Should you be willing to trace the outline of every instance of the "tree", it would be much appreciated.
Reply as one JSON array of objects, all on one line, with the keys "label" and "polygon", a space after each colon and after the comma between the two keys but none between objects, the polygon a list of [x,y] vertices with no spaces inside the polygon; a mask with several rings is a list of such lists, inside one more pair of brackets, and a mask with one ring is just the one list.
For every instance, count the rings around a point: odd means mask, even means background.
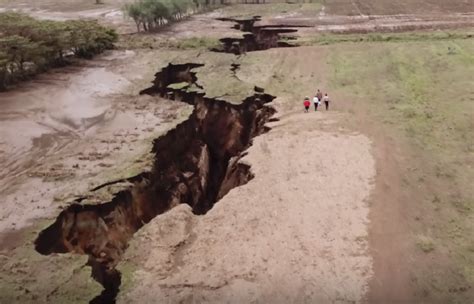
[{"label": "tree", "polygon": [[96,22],[83,20],[62,22],[56,21],[37,20],[25,15],[17,13],[0,13],[0,89],[4,89],[10,84],[56,65],[66,63],[65,56],[72,53],[81,57],[89,58],[107,49],[113,48],[113,44],[118,38],[115,31],[101,26]]},{"label": "tree", "polygon": [[9,76],[10,74],[8,70],[8,64],[9,62],[7,54],[1,51],[0,52],[0,90],[5,90],[9,82]]},{"label": "tree", "polygon": [[137,31],[140,32],[140,28],[143,22],[142,13],[141,8],[139,3],[131,3],[133,4],[128,4],[124,6],[123,10],[125,13],[127,15],[134,20],[135,23],[137,28]]},{"label": "tree", "polygon": [[199,10],[203,6],[205,7],[211,4],[209,0],[137,0],[135,3],[127,4],[123,7],[123,10],[127,16],[133,19],[139,32],[143,28],[144,31],[151,31],[170,22],[179,21],[194,12]]}]

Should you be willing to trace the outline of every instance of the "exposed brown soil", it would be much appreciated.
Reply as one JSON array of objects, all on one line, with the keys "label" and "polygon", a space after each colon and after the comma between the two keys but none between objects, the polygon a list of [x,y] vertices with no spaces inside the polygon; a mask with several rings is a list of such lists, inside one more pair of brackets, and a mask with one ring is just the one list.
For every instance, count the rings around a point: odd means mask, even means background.
[{"label": "exposed brown soil", "polygon": [[252,176],[247,165],[239,163],[242,153],[251,143],[252,138],[265,131],[264,123],[273,115],[274,110],[264,105],[276,98],[270,95],[258,93],[245,99],[240,105],[235,105],[219,100],[204,97],[204,93],[187,92],[183,89],[172,89],[167,86],[185,81],[196,85],[196,77],[192,69],[202,65],[191,64],[169,65],[156,75],[155,85],[143,93],[168,96],[194,105],[195,109],[189,118],[164,136],[155,140],[153,150],[156,159],[151,174],[136,181],[131,189],[119,192],[111,202],[97,205],[88,205],[74,204],[61,213],[53,224],[42,232],[36,241],[36,250],[42,254],[73,252],[88,255],[93,277],[105,287],[102,295],[94,299],[92,303],[108,303],[114,301],[120,285],[120,275],[115,268],[134,233],[156,216],[182,203],[190,205],[196,214],[204,214],[231,189],[247,182]]},{"label": "exposed brown soil", "polygon": [[328,32],[341,34],[362,33],[383,33],[404,32],[420,30],[443,30],[470,27],[474,26],[474,15],[470,14],[461,14],[457,15],[447,15],[434,17],[429,15],[399,15],[361,16],[353,17],[333,16],[321,17],[319,24],[315,25],[315,29],[320,32]]},{"label": "exposed brown soil", "polygon": [[[0,302],[28,299],[35,303],[50,302],[62,289],[76,301],[78,282],[58,280],[53,274],[71,272],[70,278],[77,277],[78,268],[57,268],[57,264],[77,255],[53,255],[68,252],[88,256],[93,276],[105,289],[91,303],[113,302],[119,291],[122,278],[117,266],[131,261],[141,263],[133,278],[141,282],[119,296],[124,303],[171,299],[175,302],[224,302],[232,298],[237,302],[335,302],[360,303],[364,298],[371,303],[407,303],[430,298],[414,287],[407,259],[423,259],[407,240],[416,211],[417,188],[402,185],[405,149],[386,135],[365,113],[346,116],[335,112],[301,114],[298,94],[312,94],[315,85],[328,86],[320,47],[265,51],[268,69],[244,67],[239,63],[228,64],[222,69],[238,80],[266,87],[267,79],[273,87],[283,86],[291,92],[276,101],[281,118],[271,118],[275,111],[264,104],[274,99],[257,86],[255,94],[237,104],[218,98],[206,98],[194,71],[203,64],[169,64],[156,75],[154,85],[142,91],[141,98],[126,96],[126,112],[110,106],[115,90],[121,91],[123,78],[114,76],[101,64],[90,73],[80,67],[67,73],[49,73],[2,98],[0,160],[6,164],[0,174],[2,196],[5,200],[1,220],[0,265],[5,278],[12,277],[13,284],[0,284]],[[339,0],[326,3],[318,17],[289,12],[279,16],[241,19],[227,16],[225,9],[197,16],[154,35],[152,39],[176,39],[196,37],[223,37],[221,51],[240,55],[252,51],[291,46],[292,34],[309,35],[322,32],[357,33],[455,28],[474,25],[472,11],[463,0],[447,1],[436,0],[403,2],[359,0]],[[117,180],[117,170],[132,157],[125,153],[119,158],[113,153],[134,148],[146,137],[156,133],[154,116],[161,122],[175,119],[182,103],[194,106],[192,114],[179,126],[153,141],[153,167]],[[39,18],[65,19],[90,16],[133,31],[133,23],[124,22],[117,7],[84,11],[54,12],[54,4],[31,12]],[[56,212],[56,200],[72,202],[37,239],[36,247],[51,264],[31,265],[38,255],[24,239],[25,227]],[[89,203],[87,189],[98,190],[125,181],[111,197]],[[125,54],[123,60],[115,65],[123,69],[122,74],[137,73],[151,63],[150,58],[139,68],[131,68]],[[374,139],[375,149],[365,136],[340,128],[340,121],[352,121],[350,129],[360,130]],[[19,260],[16,255],[18,247],[33,252],[36,257]],[[334,92],[335,110],[341,110],[346,99]],[[67,198],[54,196],[67,186],[75,189]],[[370,197],[374,167],[372,151],[377,161],[374,191]],[[264,123],[274,121],[272,132],[252,139],[268,130]],[[465,285],[450,287],[453,293],[469,290]],[[97,178],[99,172],[113,172],[111,181],[106,177]],[[61,154],[67,149],[78,152],[68,159]],[[17,111],[19,101],[29,105],[26,111]],[[419,264],[426,269],[436,264],[428,260]],[[45,281],[45,290],[40,283],[31,283],[31,278]],[[237,23],[233,30],[228,28],[228,21]],[[94,134],[97,127],[108,132]],[[369,205],[370,200],[370,226],[367,220]],[[95,295],[87,290],[86,297]]]},{"label": "exposed brown soil", "polygon": [[221,48],[214,48],[213,51],[231,53],[238,55],[253,51],[264,50],[272,48],[285,47],[293,47],[297,45],[282,41],[283,37],[287,40],[295,40],[297,37],[288,34],[297,32],[299,27],[307,27],[305,26],[289,26],[278,24],[280,25],[262,25],[256,26],[255,23],[261,21],[260,16],[256,16],[248,19],[218,18],[218,20],[234,22],[236,24],[233,28],[246,33],[242,38],[236,38],[232,37],[219,39],[222,44]]},{"label": "exposed brown soil", "polygon": [[454,0],[450,1],[436,0],[418,0],[402,1],[380,0],[376,1],[368,0],[331,0],[326,5],[328,13],[342,15],[375,15],[408,14],[413,13],[420,14],[424,14],[428,13],[433,14],[460,13],[473,10],[472,6],[469,7],[471,3],[467,0]]},{"label": "exposed brown soil", "polygon": [[[373,275],[370,281],[368,291],[365,297],[365,303],[416,303],[424,297],[416,292],[415,284],[411,281],[409,265],[407,261],[414,258],[415,249],[407,236],[411,228],[407,226],[411,219],[413,210],[412,203],[417,200],[411,192],[403,191],[402,176],[403,158],[407,156],[403,154],[407,147],[400,147],[400,143],[396,143],[393,137],[388,136],[387,130],[376,121],[370,118],[369,109],[359,106],[356,110],[352,119],[345,122],[349,128],[359,130],[374,140],[373,154],[376,162],[376,169],[375,186],[370,198],[369,231],[370,254],[373,259]],[[353,111],[354,103],[349,97],[335,93],[337,99],[349,101],[341,105],[344,111]]]},{"label": "exposed brown soil", "polygon": [[[175,303],[203,302],[208,303],[330,303],[336,301],[343,303],[361,303],[371,273],[371,258],[367,253],[367,221],[368,205],[365,200],[371,189],[370,181],[375,171],[370,152],[370,141],[363,135],[343,132],[334,122],[345,117],[337,113],[303,113],[295,104],[293,110],[271,125],[272,130],[256,138],[245,159],[256,176],[250,182],[231,191],[203,217],[193,217],[189,207],[182,205],[154,219],[134,236],[126,256],[139,270],[134,272],[132,286],[120,293],[118,303],[141,302],[152,302],[158,299]],[[358,176],[353,181],[349,176]],[[120,265],[128,266],[125,260]]]},{"label": "exposed brown soil", "polygon": [[471,2],[465,0],[445,1],[438,0],[422,1],[406,1],[398,2],[386,0],[379,1],[363,0],[338,0],[324,2],[318,15],[307,15],[304,11],[284,13],[275,17],[264,18],[265,24],[279,24],[283,21],[289,25],[304,25],[313,26],[313,29],[308,29],[301,31],[301,35],[330,32],[343,34],[354,33],[399,32],[422,30],[440,30],[474,27],[474,9]]}]

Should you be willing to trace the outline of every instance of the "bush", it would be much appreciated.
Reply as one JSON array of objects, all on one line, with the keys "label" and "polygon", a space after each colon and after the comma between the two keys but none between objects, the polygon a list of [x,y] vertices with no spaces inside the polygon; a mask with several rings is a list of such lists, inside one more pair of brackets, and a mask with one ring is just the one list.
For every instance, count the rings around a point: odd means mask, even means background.
[{"label": "bush", "polygon": [[88,58],[105,50],[113,48],[113,44],[117,39],[117,34],[112,30],[104,27],[93,21],[78,20],[61,22],[57,21],[37,20],[23,14],[9,12],[0,14],[0,89],[5,89],[8,85],[54,66],[65,64],[65,55],[74,55],[79,57]]},{"label": "bush", "polygon": [[[142,29],[145,31],[151,31],[156,29],[171,22],[178,21],[198,11],[203,8],[210,6],[212,2],[209,0],[138,0],[134,3],[125,5],[123,9],[126,15],[134,20],[138,32]],[[214,5],[217,1],[212,1]],[[224,1],[220,1],[222,4]]]}]

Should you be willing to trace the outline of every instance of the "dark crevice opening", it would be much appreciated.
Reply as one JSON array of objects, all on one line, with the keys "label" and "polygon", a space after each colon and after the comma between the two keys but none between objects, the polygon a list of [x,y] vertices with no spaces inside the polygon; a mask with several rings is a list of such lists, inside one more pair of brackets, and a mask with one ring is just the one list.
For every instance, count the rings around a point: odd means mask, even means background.
[{"label": "dark crevice opening", "polygon": [[247,52],[266,50],[271,48],[290,47],[295,47],[299,45],[288,42],[292,40],[296,40],[296,36],[290,34],[296,33],[299,30],[296,28],[309,27],[302,25],[285,25],[281,24],[271,25],[255,25],[256,22],[261,21],[261,16],[256,16],[247,19],[219,18],[216,20],[234,22],[233,28],[245,32],[242,38],[231,38],[229,37],[220,39],[221,44],[219,47],[211,49],[212,51],[230,53],[237,55],[245,54]]},{"label": "dark crevice opening", "polygon": [[41,232],[35,242],[35,249],[44,256],[54,253],[72,253],[89,255],[88,264],[92,269],[92,277],[104,287],[103,292],[92,300],[91,303],[114,303],[121,284],[121,275],[115,268],[120,261],[134,233],[155,217],[180,204],[188,204],[196,215],[204,214],[232,189],[246,183],[253,178],[249,165],[240,162],[241,158],[246,155],[246,150],[252,143],[252,138],[270,130],[265,124],[275,113],[274,109],[266,105],[276,97],[265,93],[263,89],[256,87],[256,92],[243,100],[240,104],[233,104],[224,100],[206,97],[197,81],[196,73],[192,70],[204,65],[191,63],[175,65],[170,64],[155,75],[155,79],[152,86],[142,91],[141,94],[155,95],[185,102],[194,106],[194,110],[188,119],[153,142],[154,164],[151,172],[145,172],[132,178],[106,183],[92,190],[119,182],[128,181],[132,186],[115,194],[114,198],[109,202],[96,205],[82,205],[77,201],[60,213],[55,222]]}]

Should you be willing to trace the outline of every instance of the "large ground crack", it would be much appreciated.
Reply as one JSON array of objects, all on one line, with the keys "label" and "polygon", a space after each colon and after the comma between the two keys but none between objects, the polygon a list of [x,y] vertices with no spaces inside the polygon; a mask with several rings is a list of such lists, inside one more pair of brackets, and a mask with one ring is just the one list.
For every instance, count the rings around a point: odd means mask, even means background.
[{"label": "large ground crack", "polygon": [[104,291],[90,303],[113,303],[119,290],[121,279],[120,273],[115,269],[135,232],[155,217],[182,203],[190,205],[195,214],[205,214],[213,205],[233,188],[245,184],[253,177],[249,166],[239,161],[251,143],[254,137],[268,130],[265,124],[276,111],[266,105],[276,97],[264,93],[261,89],[245,99],[239,104],[233,104],[224,100],[206,97],[199,84],[194,69],[203,65],[190,63],[177,65],[170,64],[157,73],[153,86],[140,92],[144,94],[157,95],[186,102],[194,106],[194,110],[188,119],[166,134],[154,140],[152,153],[156,154],[152,171],[128,180],[133,186],[116,194],[110,202],[96,205],[84,205],[75,203],[60,213],[55,222],[40,233],[35,243],[37,252],[45,255],[68,252],[88,255],[93,277],[104,286]]},{"label": "large ground crack", "polygon": [[236,24],[232,27],[246,33],[240,38],[220,38],[221,46],[213,49],[211,51],[219,52],[232,53],[236,55],[240,55],[248,52],[283,47],[294,47],[299,45],[293,43],[289,43],[290,40],[295,40],[296,36],[290,34],[296,33],[299,27],[307,27],[309,26],[293,25],[255,25],[256,22],[261,21],[261,16],[257,16],[246,19],[220,18],[217,20],[234,22]]}]

